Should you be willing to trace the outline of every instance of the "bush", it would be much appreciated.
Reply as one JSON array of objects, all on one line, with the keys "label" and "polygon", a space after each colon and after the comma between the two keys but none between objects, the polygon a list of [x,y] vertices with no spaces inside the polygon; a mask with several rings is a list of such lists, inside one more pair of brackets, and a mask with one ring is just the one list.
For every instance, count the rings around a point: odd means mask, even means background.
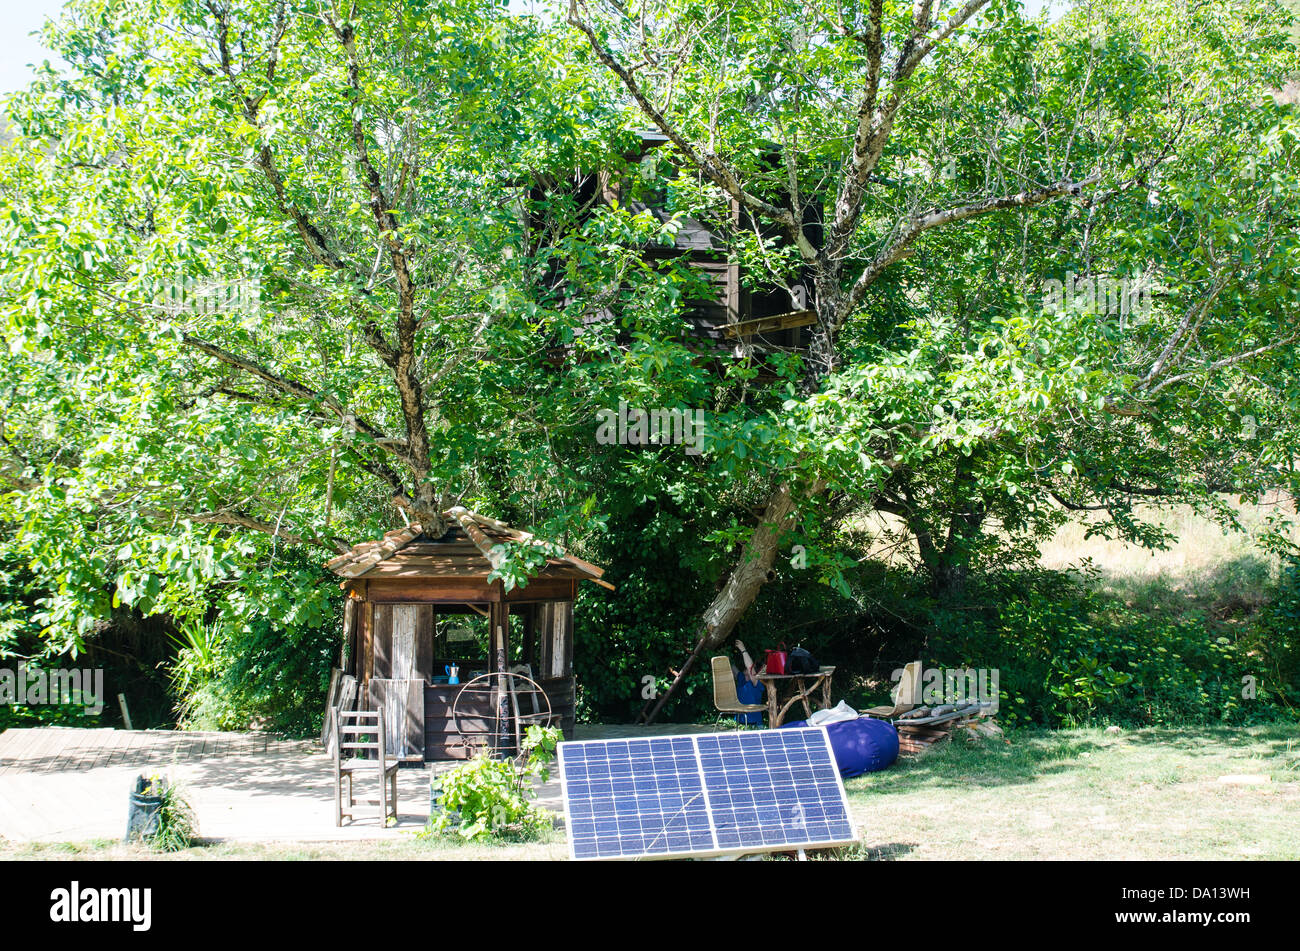
[{"label": "bush", "polygon": [[[927,663],[953,667],[992,667],[1000,669],[1001,717],[1007,724],[1074,725],[1099,721],[1141,725],[1220,722],[1241,723],[1272,719],[1294,712],[1294,637],[1272,629],[1286,629],[1289,609],[1300,610],[1300,595],[1292,602],[1281,596],[1257,616],[1216,621],[1197,607],[1180,612],[1136,608],[1118,596],[1099,591],[1095,578],[1048,571],[1022,571],[983,579],[979,594],[986,607],[968,614],[964,624],[940,627],[931,641]],[[1249,678],[1253,676],[1257,694],[1253,698],[1243,695]]]},{"label": "bush", "polygon": [[1261,611],[1254,627],[1254,639],[1249,645],[1248,656],[1257,657],[1264,672],[1260,689],[1277,705],[1285,708],[1293,714],[1300,710],[1300,559],[1292,559],[1284,567],[1273,598]]},{"label": "bush", "polygon": [[239,589],[207,592],[176,619],[177,635],[172,638],[176,653],[169,670],[180,725],[187,729],[244,730],[254,726],[296,736],[312,736],[320,733],[331,669],[338,664],[341,624],[341,604],[323,569],[305,560],[301,553],[285,553],[274,567],[244,574]]},{"label": "bush", "polygon": [[154,822],[142,833],[141,840],[151,850],[162,852],[176,852],[192,847],[197,833],[197,820],[194,812],[184,793],[175,783],[155,773],[148,780],[140,791],[141,796],[157,797],[162,801]]},{"label": "bush", "polygon": [[242,628],[236,628],[222,646],[219,672],[207,679],[197,681],[181,696],[182,726],[192,729],[245,730],[255,721],[264,728],[295,736],[309,736],[319,734],[331,669],[338,663],[339,627],[282,627],[261,618]]},{"label": "bush", "polygon": [[484,754],[433,779],[432,788],[438,808],[420,835],[424,838],[454,832],[463,839],[479,841],[496,838],[514,840],[532,839],[553,826],[550,814],[534,803],[533,778],[545,782],[549,775],[548,765],[563,734],[557,728],[543,728],[535,725],[528,728],[524,744],[523,765],[514,759],[495,760]]}]

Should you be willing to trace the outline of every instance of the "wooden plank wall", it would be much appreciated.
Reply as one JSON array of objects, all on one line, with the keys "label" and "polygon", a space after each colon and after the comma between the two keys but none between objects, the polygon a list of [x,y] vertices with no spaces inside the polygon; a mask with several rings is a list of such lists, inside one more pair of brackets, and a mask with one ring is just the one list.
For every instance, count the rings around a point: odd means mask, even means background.
[{"label": "wooden plank wall", "polygon": [[552,716],[552,725],[558,726],[562,729],[565,739],[573,740],[575,723],[575,679],[571,676],[566,677],[541,679],[539,683],[551,704]]},{"label": "wooden plank wall", "polygon": [[338,703],[340,682],[343,676],[343,670],[335,667],[331,672],[331,678],[327,693],[326,712],[321,733],[321,741],[328,751],[330,748],[332,726],[330,710],[337,708]]},{"label": "wooden plank wall", "polygon": [[[384,710],[391,755],[438,760],[464,758],[468,752],[460,739],[461,727],[453,717],[453,706],[462,686],[432,685],[434,654],[434,604],[369,603],[358,606],[356,632],[359,647],[358,668],[369,673],[371,709]],[[529,658],[535,677],[550,701],[555,723],[572,739],[575,720],[575,703],[573,669],[573,606],[571,602],[541,602],[512,618],[524,639],[525,653],[532,655],[533,631],[536,635],[536,656]],[[493,714],[486,696],[477,699],[464,726],[474,733],[489,728]],[[494,614],[498,624],[507,617],[503,604]]]},{"label": "wooden plank wall", "polygon": [[359,634],[359,641],[361,648],[355,666],[355,676],[361,681],[368,680],[372,673],[373,651],[374,605],[364,601],[360,614],[362,624]]},{"label": "wooden plank wall", "polygon": [[[477,695],[474,703],[463,702],[459,705],[463,719],[459,723],[453,714],[461,686],[424,685],[424,757],[427,762],[468,758],[468,752],[460,738],[461,727],[473,733],[483,733],[492,729],[494,713],[487,692]],[[559,678],[544,678],[538,682],[549,699],[553,716],[553,723],[563,730],[566,738],[572,738],[575,724],[575,682],[573,676]]]},{"label": "wooden plank wall", "polygon": [[535,671],[539,678],[557,678],[571,676],[573,652],[573,606],[571,602],[549,602],[537,604],[535,619],[539,640],[539,656]]},{"label": "wooden plank wall", "polygon": [[343,632],[339,664],[340,670],[349,670],[350,659],[355,658],[355,654],[356,616],[358,612],[358,603],[349,595],[344,602]]},{"label": "wooden plank wall", "polygon": [[425,697],[423,680],[401,679],[376,679],[368,682],[370,709],[382,710],[385,728],[386,752],[392,756],[405,759],[423,759],[425,743],[424,718]]},{"label": "wooden plank wall", "polygon": [[[461,727],[454,715],[456,702],[464,685],[426,685],[424,687],[424,757],[426,761],[460,759],[468,758],[470,752],[464,747],[460,737]],[[460,705],[465,728],[474,733],[490,731],[493,721],[493,709],[486,691]]]},{"label": "wooden plank wall", "polygon": [[334,673],[338,675],[337,680],[332,676],[330,690],[327,699],[327,709],[322,731],[322,743],[327,751],[332,753],[335,740],[333,729],[333,719],[330,714],[331,709],[341,712],[353,710],[356,704],[358,691],[358,681],[353,675],[343,673],[336,669]]},{"label": "wooden plank wall", "polygon": [[369,666],[373,679],[428,680],[433,676],[433,641],[434,607],[428,604],[376,604],[371,606],[373,615],[372,652]]}]

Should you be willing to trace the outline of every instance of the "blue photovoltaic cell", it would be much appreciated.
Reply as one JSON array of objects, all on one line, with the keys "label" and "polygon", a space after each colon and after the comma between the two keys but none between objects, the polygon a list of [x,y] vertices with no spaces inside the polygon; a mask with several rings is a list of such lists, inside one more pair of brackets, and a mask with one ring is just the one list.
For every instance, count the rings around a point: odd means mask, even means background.
[{"label": "blue photovoltaic cell", "polygon": [[838,774],[828,750],[823,729],[792,729],[704,736],[698,739],[699,751],[719,848],[728,850],[751,845],[775,846],[851,839],[853,835]]},{"label": "blue photovoltaic cell", "polygon": [[618,740],[599,743],[565,743],[561,750],[562,779],[567,802],[571,848],[574,858],[593,858],[680,853],[711,849],[712,837],[702,783],[692,743],[689,737],[664,737],[651,740]]},{"label": "blue photovoltaic cell", "polygon": [[664,856],[811,846],[852,841],[854,836],[841,783],[824,729],[797,729],[561,743],[559,760],[571,853],[575,859]]}]

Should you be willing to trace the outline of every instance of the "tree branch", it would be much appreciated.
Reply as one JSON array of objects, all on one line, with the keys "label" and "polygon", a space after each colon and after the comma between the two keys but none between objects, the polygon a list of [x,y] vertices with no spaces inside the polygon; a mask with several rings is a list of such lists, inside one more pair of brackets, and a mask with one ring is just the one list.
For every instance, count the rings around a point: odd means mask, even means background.
[{"label": "tree branch", "polygon": [[[370,207],[380,239],[386,248],[397,283],[399,302],[396,345],[391,347],[374,325],[366,327],[365,338],[391,369],[398,392],[407,431],[408,459],[414,471],[417,484],[423,482],[429,473],[431,449],[424,404],[424,391],[416,369],[416,339],[418,324],[415,314],[415,291],[408,254],[400,235],[399,225],[390,200],[383,189],[381,177],[371,159],[361,118],[360,106],[363,94],[355,30],[351,22],[336,23],[327,13],[325,18],[346,54],[348,83],[353,101],[351,131],[353,152],[364,177]],[[439,514],[422,511],[418,514],[423,518]]]},{"label": "tree branch", "polygon": [[910,35],[900,50],[891,74],[889,98],[878,104],[880,81],[882,77],[883,11],[881,0],[871,0],[868,34],[865,38],[868,46],[868,68],[864,91],[857,110],[852,153],[837,195],[833,219],[829,229],[824,251],[826,257],[833,260],[841,257],[850,245],[860,219],[866,187],[891,135],[894,121],[908,84],[916,69],[929,53],[975,14],[989,0],[971,0],[944,23],[943,27],[933,36],[929,35],[932,0],[917,0],[913,10]]},{"label": "tree branch", "polygon": [[[374,425],[350,411],[336,399],[279,374],[252,360],[233,353],[186,332],[182,337],[184,343],[216,359],[223,364],[239,369],[267,383],[272,389],[311,403],[316,403],[328,409],[346,429],[369,438],[380,448],[391,452],[408,462],[404,444],[388,437]],[[404,490],[403,482],[396,472],[384,463],[358,458],[362,467],[395,490]],[[236,398],[262,402],[252,394],[226,393]],[[329,418],[323,415],[311,414],[316,421],[329,422]]]},{"label": "tree branch", "polygon": [[1147,396],[1153,396],[1165,389],[1196,376],[1211,374],[1281,348],[1300,340],[1300,330],[1274,342],[1242,353],[1223,358],[1198,369],[1168,377],[1145,392]]},{"label": "tree branch", "polygon": [[1028,207],[1067,195],[1078,195],[1084,187],[1098,181],[1100,176],[1096,174],[1077,182],[1062,182],[1038,189],[1005,196],[998,196],[940,211],[934,211],[911,219],[891,244],[872,259],[858,277],[845,300],[837,320],[836,330],[861,301],[869,288],[889,266],[906,256],[912,243],[928,230],[962,220],[1000,210]]},{"label": "tree branch", "polygon": [[275,524],[255,518],[237,509],[220,509],[214,511],[189,514],[173,513],[152,513],[170,518],[176,518],[204,524],[218,524],[249,529],[284,539],[292,544],[309,545],[337,553],[346,553],[351,547],[341,540],[335,539],[327,541],[309,533],[301,534],[285,530],[282,524]]},{"label": "tree branch", "polygon": [[601,41],[593,29],[580,14],[579,10],[586,7],[582,0],[570,0],[567,22],[583,33],[597,58],[619,78],[646,117],[667,137],[684,157],[710,181],[747,209],[783,227],[795,242],[805,260],[810,261],[816,257],[816,250],[799,228],[794,214],[789,210],[767,201],[747,190],[727,163],[712,151],[692,143],[671,123],[636,80],[633,70],[623,65]]}]

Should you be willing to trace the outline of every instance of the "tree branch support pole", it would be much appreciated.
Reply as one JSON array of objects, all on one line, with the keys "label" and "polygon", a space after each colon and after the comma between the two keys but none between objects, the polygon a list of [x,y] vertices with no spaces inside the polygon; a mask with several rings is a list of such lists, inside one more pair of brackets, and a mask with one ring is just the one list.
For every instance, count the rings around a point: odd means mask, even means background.
[{"label": "tree branch support pole", "polygon": [[782,540],[793,526],[797,499],[814,497],[826,490],[825,480],[817,479],[798,496],[789,484],[783,484],[770,495],[760,523],[747,542],[739,562],[731,572],[725,585],[706,610],[703,617],[703,635],[665,692],[644,708],[639,718],[645,725],[653,722],[706,651],[720,647],[732,634],[738,621],[755,599],[764,584],[772,577],[774,562]]}]

